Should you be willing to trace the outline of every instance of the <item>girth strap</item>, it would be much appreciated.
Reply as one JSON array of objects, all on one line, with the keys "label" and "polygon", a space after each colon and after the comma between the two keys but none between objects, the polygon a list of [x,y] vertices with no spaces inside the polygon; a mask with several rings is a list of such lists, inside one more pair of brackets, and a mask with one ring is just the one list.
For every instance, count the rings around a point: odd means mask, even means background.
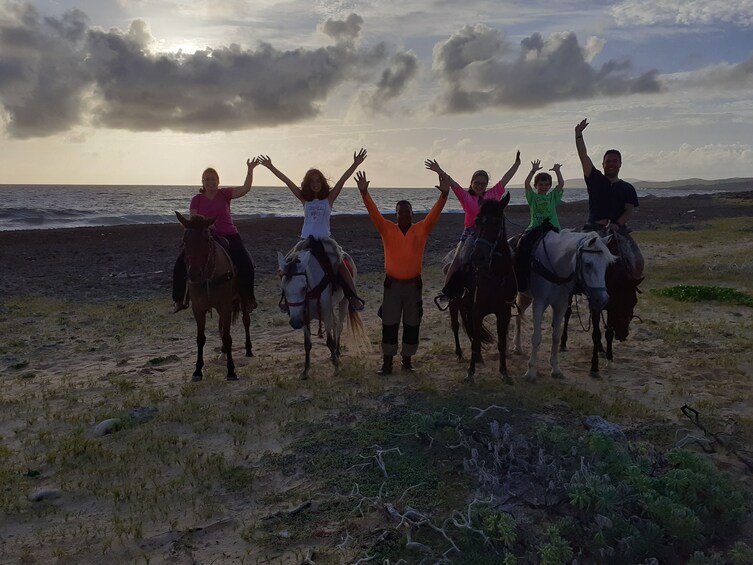
[{"label": "girth strap", "polygon": [[571,282],[575,276],[575,272],[570,273],[569,277],[561,277],[555,274],[536,258],[532,258],[531,266],[532,270],[553,284],[562,285]]}]

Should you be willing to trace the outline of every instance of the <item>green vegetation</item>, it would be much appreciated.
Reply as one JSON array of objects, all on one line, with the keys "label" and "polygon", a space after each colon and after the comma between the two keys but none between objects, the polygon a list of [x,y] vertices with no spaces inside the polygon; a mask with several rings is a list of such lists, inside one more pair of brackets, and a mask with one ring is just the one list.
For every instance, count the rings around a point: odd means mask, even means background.
[{"label": "green vegetation", "polygon": [[753,297],[747,294],[731,288],[706,286],[688,285],[680,285],[669,288],[653,289],[651,291],[660,296],[669,297],[685,302],[695,302],[715,300],[721,302],[730,303],[753,307]]}]

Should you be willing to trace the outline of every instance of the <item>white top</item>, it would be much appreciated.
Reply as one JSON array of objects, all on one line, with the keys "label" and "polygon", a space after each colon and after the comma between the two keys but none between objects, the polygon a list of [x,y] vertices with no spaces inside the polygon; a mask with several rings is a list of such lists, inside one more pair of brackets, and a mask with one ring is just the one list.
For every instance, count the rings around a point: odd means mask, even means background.
[{"label": "white top", "polygon": [[330,237],[330,217],[332,208],[328,199],[316,199],[304,202],[304,222],[300,238],[305,239],[312,235],[316,239]]}]

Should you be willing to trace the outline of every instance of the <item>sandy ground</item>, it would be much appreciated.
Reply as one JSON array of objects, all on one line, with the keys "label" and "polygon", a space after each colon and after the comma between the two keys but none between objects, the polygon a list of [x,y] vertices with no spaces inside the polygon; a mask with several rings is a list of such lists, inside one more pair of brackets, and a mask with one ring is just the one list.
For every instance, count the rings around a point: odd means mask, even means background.
[{"label": "sandy ground", "polygon": [[[429,303],[441,286],[439,263],[462,229],[461,215],[444,215],[428,246],[425,264],[425,315],[415,377],[399,373],[389,380],[378,379],[380,327],[376,312],[381,297],[382,245],[367,217],[337,217],[332,220],[333,234],[359,265],[359,287],[368,304],[363,318],[373,349],[360,359],[344,356],[344,375],[335,379],[322,342],[315,343],[311,380],[297,381],[302,364],[302,335],[290,329],[279,310],[275,252],[290,248],[300,227],[300,220],[259,220],[238,225],[258,264],[260,307],[252,319],[253,358],[241,357],[241,326],[233,328],[240,379],[236,389],[226,387],[222,360],[209,359],[204,389],[189,384],[194,361],[194,324],[189,312],[171,315],[170,275],[181,232],[180,225],[95,228],[47,231],[0,232],[0,327],[3,333],[0,360],[1,398],[0,455],[27,452],[25,461],[42,461],[40,486],[52,485],[78,496],[63,496],[53,511],[41,512],[25,500],[12,518],[0,518],[0,551],[16,562],[50,562],[66,543],[75,557],[58,562],[97,562],[97,553],[86,545],[87,534],[96,539],[96,523],[109,521],[112,509],[107,502],[82,496],[88,482],[73,483],[45,454],[45,436],[83,424],[89,427],[111,415],[105,410],[116,394],[127,407],[134,390],[148,390],[136,400],[153,403],[166,413],[195,393],[198,405],[224,410],[243,395],[280,400],[283,409],[313,402],[318,408],[306,414],[313,419],[347,411],[347,402],[331,395],[358,397],[361,404],[378,404],[385,395],[399,395],[401,390],[430,386],[451,391],[462,380],[466,365],[455,361],[447,316]],[[683,304],[643,294],[629,340],[616,346],[615,361],[600,380],[589,379],[590,335],[580,330],[577,314],[573,317],[569,352],[562,355],[563,383],[575,396],[589,394],[610,404],[621,403],[626,412],[691,428],[678,411],[685,402],[714,417],[714,423],[753,428],[753,308],[713,303]],[[642,199],[639,213],[632,225],[648,261],[644,290],[681,283],[728,285],[750,293],[753,289],[753,227],[742,227],[736,240],[720,242],[712,236],[693,237],[717,219],[753,217],[753,192],[732,195]],[[240,554],[237,522],[193,517],[175,525],[152,526],[137,546],[97,547],[100,555],[113,551],[117,563],[144,554],[153,563],[242,562],[222,557]],[[243,439],[256,462],[265,453],[280,453],[287,441],[280,427],[259,425]],[[299,488],[304,478],[260,477],[255,487],[269,494]],[[189,553],[175,555],[175,539],[165,531],[195,532],[201,527],[202,544],[193,544]],[[560,215],[563,226],[579,227],[585,216],[585,203],[563,204]],[[231,450],[230,438],[195,431],[187,435],[212,449]],[[497,352],[489,349],[477,379],[494,384]],[[516,355],[509,360],[510,372],[521,387],[537,385],[521,381],[527,358]],[[510,234],[527,224],[527,211],[519,206],[508,211]],[[275,507],[254,501],[221,501],[228,516],[240,505],[257,505],[261,515]],[[733,456],[723,456],[724,462],[745,479],[745,469]],[[66,524],[72,515],[88,528],[77,536]],[[547,380],[546,354],[539,357],[540,380]],[[216,349],[220,340],[210,332],[207,349]],[[467,338],[460,339],[468,352]]]}]

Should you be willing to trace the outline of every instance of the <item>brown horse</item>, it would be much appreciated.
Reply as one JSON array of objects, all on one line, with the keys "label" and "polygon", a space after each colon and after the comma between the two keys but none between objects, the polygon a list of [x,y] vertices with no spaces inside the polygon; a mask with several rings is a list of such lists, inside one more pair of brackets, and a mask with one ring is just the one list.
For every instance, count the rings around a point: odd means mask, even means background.
[{"label": "brown horse", "polygon": [[[644,278],[635,279],[629,256],[631,249],[625,237],[617,231],[608,241],[607,245],[609,249],[618,259],[607,267],[605,275],[605,285],[610,299],[603,310],[590,309],[590,319],[592,327],[592,352],[590,376],[594,378],[599,378],[599,354],[604,352],[608,363],[613,362],[613,340],[624,341],[628,337],[630,323],[634,316],[634,309],[637,303],[637,296],[640,292],[639,285]],[[567,351],[567,330],[569,319],[571,315],[571,302],[568,306],[565,318],[564,330],[560,342],[560,351]],[[601,340],[601,335],[602,311],[607,311],[604,319],[606,346],[606,351]]]},{"label": "brown horse", "polygon": [[[476,365],[481,357],[481,343],[491,341],[491,335],[483,324],[484,317],[492,313],[496,315],[499,358],[499,373],[504,382],[511,383],[506,364],[507,332],[511,316],[511,308],[517,292],[517,283],[514,276],[511,250],[507,240],[504,210],[509,202],[510,196],[508,192],[501,201],[485,200],[480,209],[476,222],[476,237],[470,260],[471,268],[463,297],[457,301],[464,327],[472,343],[472,354],[465,380],[473,383]],[[456,354],[459,349],[459,343],[456,336]]]},{"label": "brown horse", "polygon": [[227,380],[237,380],[232,354],[232,340],[230,327],[241,311],[245,332],[246,357],[253,356],[249,330],[250,322],[250,306],[240,297],[236,271],[228,254],[220,243],[213,238],[209,229],[217,218],[205,218],[201,216],[193,216],[189,220],[176,211],[176,216],[185,229],[183,240],[188,277],[188,293],[197,327],[197,360],[192,380],[199,381],[203,378],[202,369],[204,365],[203,350],[206,340],[205,330],[206,324],[206,315],[214,308],[219,316],[219,330],[222,340],[222,351],[227,357]]}]

